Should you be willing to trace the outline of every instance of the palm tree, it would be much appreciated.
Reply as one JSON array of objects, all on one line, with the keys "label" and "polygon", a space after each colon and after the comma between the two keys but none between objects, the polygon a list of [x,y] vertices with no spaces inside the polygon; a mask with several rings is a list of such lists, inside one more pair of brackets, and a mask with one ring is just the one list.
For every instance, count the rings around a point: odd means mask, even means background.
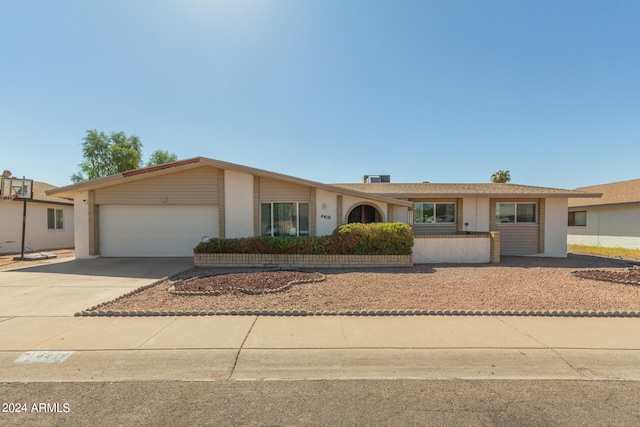
[{"label": "palm tree", "polygon": [[509,171],[499,170],[491,176],[491,181],[494,183],[506,183],[510,181],[511,179],[510,173]]}]

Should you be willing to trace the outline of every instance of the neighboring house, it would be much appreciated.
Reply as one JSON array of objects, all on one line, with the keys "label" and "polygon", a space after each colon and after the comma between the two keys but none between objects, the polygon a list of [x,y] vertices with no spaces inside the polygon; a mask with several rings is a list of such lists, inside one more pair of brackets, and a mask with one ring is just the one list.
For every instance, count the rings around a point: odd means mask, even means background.
[{"label": "neighboring house", "polygon": [[567,201],[569,197],[587,197],[591,195],[582,192],[506,184],[407,184],[375,183],[375,176],[367,179],[371,183],[329,185],[245,166],[200,157],[128,172],[52,190],[47,194],[75,198],[76,257],[110,256],[191,256],[194,247],[204,236],[226,238],[266,235],[289,235],[312,236],[329,235],[338,226],[348,222],[401,222],[411,224],[416,235],[454,235],[477,232],[501,231],[503,254],[515,254],[566,257]]},{"label": "neighboring house", "polygon": [[602,193],[602,197],[598,199],[572,199],[569,204],[568,231],[568,244],[574,244],[609,247],[619,247],[635,249],[640,249],[640,179],[632,180],[579,188],[579,191]]},{"label": "neighboring house", "polygon": [[[45,250],[65,248],[74,248],[74,206],[72,200],[45,194],[46,190],[52,190],[57,187],[41,182],[33,181],[33,200],[27,200],[27,209],[25,233],[25,243],[26,251],[33,250]],[[0,201],[0,253],[20,253],[22,249],[22,229],[24,204],[23,200]]]}]

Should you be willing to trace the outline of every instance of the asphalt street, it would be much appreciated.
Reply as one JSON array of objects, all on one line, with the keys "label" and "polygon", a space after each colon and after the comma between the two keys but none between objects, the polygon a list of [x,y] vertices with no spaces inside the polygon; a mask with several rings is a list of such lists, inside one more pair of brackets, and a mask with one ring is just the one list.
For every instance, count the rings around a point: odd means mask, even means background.
[{"label": "asphalt street", "polygon": [[[149,426],[450,426],[635,426],[640,425],[640,383],[608,381],[553,381],[473,380],[397,381],[334,380],[330,381],[292,381],[134,382],[64,383],[21,383],[0,385],[0,401],[26,405],[26,412],[1,412],[0,425],[7,426],[81,426],[90,425],[111,426],[126,425]],[[49,404],[49,413],[43,404]]]}]

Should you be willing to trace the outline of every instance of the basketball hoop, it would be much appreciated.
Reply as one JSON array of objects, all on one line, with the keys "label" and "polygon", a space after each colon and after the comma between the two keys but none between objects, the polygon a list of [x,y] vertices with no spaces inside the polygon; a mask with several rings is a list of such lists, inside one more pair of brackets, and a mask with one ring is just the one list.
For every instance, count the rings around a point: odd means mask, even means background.
[{"label": "basketball hoop", "polygon": [[3,202],[9,202],[17,199],[19,197],[16,195],[10,195],[0,194],[0,201]]}]

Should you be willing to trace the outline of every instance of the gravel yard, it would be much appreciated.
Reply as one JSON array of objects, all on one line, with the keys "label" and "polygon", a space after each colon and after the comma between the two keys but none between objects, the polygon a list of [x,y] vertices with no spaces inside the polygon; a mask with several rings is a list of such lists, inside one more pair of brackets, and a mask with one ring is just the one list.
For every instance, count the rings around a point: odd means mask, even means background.
[{"label": "gravel yard", "polygon": [[[503,257],[501,264],[464,265],[438,264],[415,266],[411,268],[325,269],[314,271],[326,275],[325,281],[294,285],[281,292],[251,295],[239,292],[227,292],[220,295],[176,295],[168,292],[171,285],[198,275],[233,273],[257,273],[265,270],[235,269],[222,269],[212,270],[194,269],[133,294],[99,306],[94,311],[111,312],[214,312],[225,313],[244,311],[305,311],[309,313],[328,312],[412,310],[429,311],[509,311],[640,312],[640,286],[574,277],[571,272],[578,270],[597,270],[622,273],[637,263],[614,259],[580,255],[571,255],[566,259],[515,257]],[[264,287],[259,283],[260,275],[254,275],[257,288]]]}]

